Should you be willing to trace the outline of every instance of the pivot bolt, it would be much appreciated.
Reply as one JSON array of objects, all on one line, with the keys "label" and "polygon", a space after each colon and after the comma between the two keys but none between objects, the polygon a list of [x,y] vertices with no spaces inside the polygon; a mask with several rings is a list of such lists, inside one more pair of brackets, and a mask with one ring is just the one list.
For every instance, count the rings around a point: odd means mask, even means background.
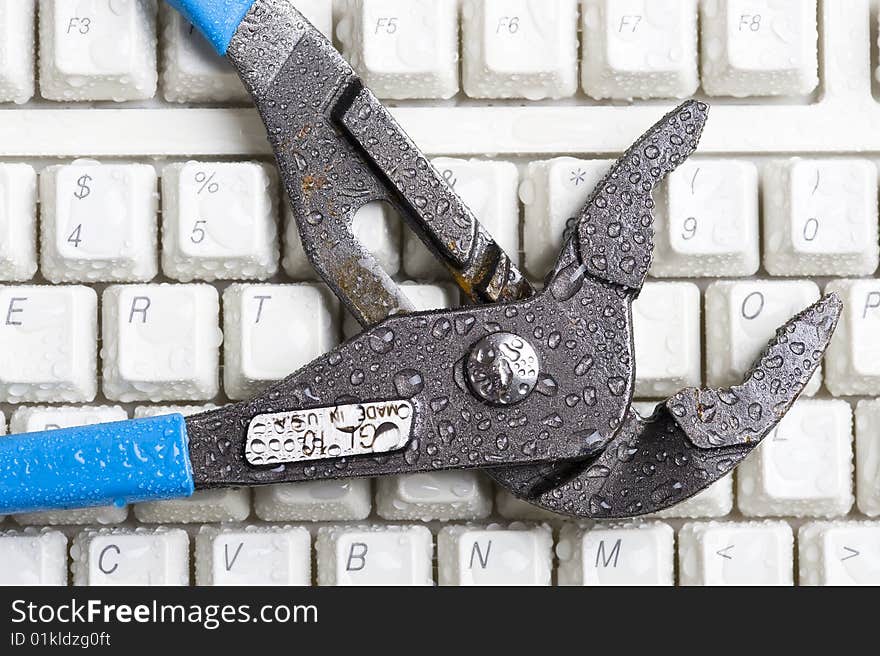
[{"label": "pivot bolt", "polygon": [[466,376],[473,395],[489,404],[506,406],[518,403],[526,399],[536,386],[540,369],[537,353],[529,342],[516,334],[501,332],[485,336],[471,348],[466,365]]}]

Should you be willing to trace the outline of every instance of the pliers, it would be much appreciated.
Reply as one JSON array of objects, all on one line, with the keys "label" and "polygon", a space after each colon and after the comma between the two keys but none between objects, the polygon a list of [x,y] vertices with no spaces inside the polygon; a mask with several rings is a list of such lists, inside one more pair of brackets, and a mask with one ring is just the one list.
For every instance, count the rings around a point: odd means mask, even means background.
[{"label": "pliers", "polygon": [[[741,385],[723,390],[681,390],[645,420],[632,409],[635,368],[631,307],[647,276],[653,252],[653,189],[697,148],[709,107],[689,100],[665,116],[628,150],[589,197],[540,293],[534,288],[326,38],[286,0],[171,0],[235,66],[261,113],[307,253],[318,272],[365,331],[250,400],[185,418],[180,414],[0,439],[0,514],[182,497],[201,489],[480,467],[516,496],[557,513],[590,518],[634,517],[667,508],[689,498],[735,468],[782,419],[818,367],[841,314],[841,300],[830,294],[782,326]],[[415,312],[407,298],[354,236],[351,223],[358,209],[375,200],[389,201],[451,274],[473,305],[449,311]]]}]

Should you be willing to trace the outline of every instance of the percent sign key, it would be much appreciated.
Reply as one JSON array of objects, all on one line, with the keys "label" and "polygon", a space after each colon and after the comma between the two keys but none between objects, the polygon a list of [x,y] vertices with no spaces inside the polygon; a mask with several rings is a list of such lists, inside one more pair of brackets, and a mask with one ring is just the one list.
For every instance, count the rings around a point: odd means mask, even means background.
[{"label": "percent sign key", "polygon": [[206,192],[209,194],[216,194],[220,188],[219,182],[215,181],[216,172],[197,171],[194,177],[196,183],[200,186],[197,192],[198,196]]}]

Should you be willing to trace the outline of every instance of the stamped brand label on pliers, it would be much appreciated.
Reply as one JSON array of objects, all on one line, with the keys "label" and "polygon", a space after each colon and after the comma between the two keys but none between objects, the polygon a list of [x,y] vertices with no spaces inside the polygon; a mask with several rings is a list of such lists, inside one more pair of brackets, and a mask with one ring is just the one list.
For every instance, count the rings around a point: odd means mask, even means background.
[{"label": "stamped brand label on pliers", "polygon": [[412,404],[404,400],[353,404],[260,415],[251,420],[248,428],[245,451],[248,462],[253,465],[262,466],[361,455],[386,453],[402,449],[409,440],[414,412]]}]

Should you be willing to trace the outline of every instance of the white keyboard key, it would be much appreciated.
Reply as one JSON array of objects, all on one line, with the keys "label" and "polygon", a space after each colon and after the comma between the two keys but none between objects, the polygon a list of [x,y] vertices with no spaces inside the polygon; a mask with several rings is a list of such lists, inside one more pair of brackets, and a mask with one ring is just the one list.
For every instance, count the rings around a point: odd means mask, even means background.
[{"label": "white keyboard key", "polygon": [[516,497],[504,488],[499,488],[496,493],[495,504],[498,515],[506,519],[533,522],[540,522],[559,521],[560,515],[529,503]]},{"label": "white keyboard key", "polygon": [[655,255],[650,274],[657,277],[700,277],[749,276],[755,274],[760,266],[759,243],[758,175],[756,165],[747,161],[715,159],[693,159],[685,162],[669,176],[661,189],[655,213]]},{"label": "white keyboard key", "polygon": [[318,584],[322,586],[428,586],[433,585],[433,538],[431,532],[424,526],[338,526],[321,528],[316,541]]},{"label": "white keyboard key", "polygon": [[273,168],[263,164],[248,162],[226,163],[190,161],[165,167],[162,180],[163,210],[162,267],[166,275],[179,281],[230,279],[248,279],[265,280],[276,273],[279,259],[276,192],[277,178]]},{"label": "white keyboard key", "polygon": [[803,399],[796,403],[778,426],[737,470],[737,501],[740,511],[747,516],[766,517],[770,516],[831,517],[846,515],[853,503],[852,483],[853,469],[852,434],[852,412],[848,403],[840,400],[815,400]]},{"label": "white keyboard key", "polygon": [[190,400],[195,401],[212,399],[219,392],[219,348],[223,338],[219,325],[219,298],[215,289],[207,285],[162,285],[110,286],[104,292],[102,301],[103,323],[101,356],[103,363],[103,389],[107,398],[124,402],[141,401]]},{"label": "white keyboard key", "polygon": [[134,514],[138,521],[147,524],[161,524],[165,523],[184,524],[216,522],[233,522],[246,520],[250,514],[250,488],[225,488],[213,490],[197,490],[191,497],[158,502],[142,503],[134,505]]},{"label": "white keyboard key", "polygon": [[349,0],[337,31],[344,54],[369,88],[381,98],[394,99],[421,98],[451,98],[459,92],[459,51],[458,0]]},{"label": "white keyboard key", "polygon": [[155,529],[88,529],[77,535],[71,548],[73,583],[78,586],[186,586],[190,583],[189,538],[184,530],[160,527]]},{"label": "white keyboard key", "polygon": [[231,399],[247,399],[271,383],[285,378],[337,345],[339,340],[339,311],[338,304],[329,289],[322,285],[305,284],[287,285],[245,285],[237,284],[229,287],[224,293],[224,389]]},{"label": "white keyboard key", "polygon": [[[374,202],[366,205],[355,215],[352,226],[354,234],[364,248],[374,256],[381,267],[390,276],[396,276],[401,267],[401,232],[402,224],[399,216],[388,204],[381,202]],[[283,204],[286,227],[283,266],[289,277],[299,281],[315,281],[319,279],[303,248],[298,225],[286,200]]]},{"label": "white keyboard key", "polygon": [[[458,288],[452,284],[424,284],[405,282],[400,286],[417,311],[426,311],[438,309],[446,309],[460,306]],[[346,312],[343,321],[343,337],[348,339],[362,332],[363,328],[351,314]]]},{"label": "white keyboard key", "polygon": [[10,419],[10,432],[14,434],[21,433],[49,431],[79,426],[83,426],[124,421],[128,419],[128,414],[121,406],[62,406],[44,407],[29,406],[18,408],[12,415]]},{"label": "white keyboard key", "polygon": [[68,580],[67,537],[58,531],[45,530],[40,531],[28,529],[24,531],[0,531],[0,586],[67,586]]},{"label": "white keyboard key", "polygon": [[678,534],[679,584],[683,586],[720,586],[724,585],[751,586],[766,585],[793,586],[793,536],[791,528],[785,522],[759,522],[723,523],[689,523],[684,525]]},{"label": "white keyboard key", "polygon": [[112,100],[117,102],[153,98],[157,84],[156,31],[156,1],[151,0],[44,0],[40,4],[40,87],[43,98],[61,101]]},{"label": "white keyboard key", "polygon": [[36,239],[37,233],[36,208],[37,198],[36,174],[32,167],[22,164],[0,164],[0,280],[9,281],[26,281],[33,277],[37,269]]},{"label": "white keyboard key", "polygon": [[157,216],[158,204],[156,171],[152,166],[138,164],[110,165],[88,160],[77,160],[73,164],[47,167],[40,176],[42,231],[41,272],[51,282],[86,282],[109,281],[125,282],[148,281],[157,276]]},{"label": "white keyboard key", "polygon": [[654,514],[653,516],[659,518],[686,518],[690,519],[709,518],[720,518],[729,515],[733,508],[733,475],[727,475],[692,497],[672,507]]},{"label": "white keyboard key", "polygon": [[[707,384],[712,387],[725,387],[740,384],[769,341],[775,337],[776,330],[798,313],[817,301],[820,296],[818,287],[813,281],[723,281],[711,284],[706,291],[706,334]],[[803,392],[810,397],[818,391],[822,376],[819,368]]]},{"label": "white keyboard key", "polygon": [[880,517],[880,400],[859,401],[856,410],[856,472],[857,504],[860,511],[870,517]]},{"label": "white keyboard key", "polygon": [[342,479],[334,480],[279,484],[254,488],[254,507],[257,516],[266,521],[306,521],[310,522],[327,521],[362,521],[369,517],[372,509],[371,484],[370,479]]},{"label": "white keyboard key", "polygon": [[442,471],[381,478],[377,480],[376,502],[378,515],[385,520],[419,520],[423,521],[442,520],[484,519],[492,512],[492,490],[488,479],[479,471]]},{"label": "white keyboard key", "polygon": [[562,529],[555,551],[559,560],[558,573],[558,584],[568,586],[603,585],[674,586],[674,530],[667,524],[656,522],[605,526],[600,524],[590,529],[584,529],[572,524],[566,524]]},{"label": "white keyboard key", "polygon": [[835,292],[840,295],[844,305],[841,318],[826,355],[827,386],[832,395],[880,395],[880,341],[877,337],[880,326],[880,280],[874,279],[836,281],[829,283],[826,288],[827,293]]},{"label": "white keyboard key", "polygon": [[583,0],[584,47],[583,86],[587,94],[597,99],[680,98],[693,95],[699,85],[697,66],[697,0]]},{"label": "white keyboard key", "polygon": [[218,405],[210,404],[202,405],[168,405],[146,406],[138,406],[134,408],[133,418],[149,418],[174,414],[180,414],[185,417],[202,412],[217,409]]},{"label": "white keyboard key", "polygon": [[311,586],[311,536],[305,528],[260,526],[218,528],[205,526],[200,530],[196,540],[195,556],[196,560],[196,585],[203,586]]},{"label": "white keyboard key", "polygon": [[645,398],[665,398],[686,387],[698,387],[701,382],[701,298],[699,289],[694,283],[647,283],[638,299],[634,302],[632,312],[636,362],[637,361],[635,395]]},{"label": "white keyboard key", "polygon": [[[175,524],[244,521],[250,514],[251,490],[246,488],[225,488],[209,490],[196,490],[192,496],[185,498],[134,504],[134,515],[140,522],[154,524]],[[171,414],[179,414],[186,416],[215,409],[213,404],[196,406],[139,406],[134,409],[134,418],[154,417]]]},{"label": "white keyboard key", "polygon": [[0,399],[10,403],[35,402],[91,402],[97,393],[96,361],[97,323],[97,296],[94,290],[80,286],[2,286],[0,290]]},{"label": "white keyboard key", "polygon": [[472,98],[525,98],[531,100],[567,98],[575,94],[578,82],[577,0],[557,0],[551,3],[544,0],[462,0],[463,82],[465,93]]},{"label": "white keyboard key", "polygon": [[[508,255],[516,262],[519,248],[519,209],[517,192],[519,184],[519,175],[516,167],[513,163],[473,160],[464,160],[448,158],[438,158],[432,162],[468,206],[481,224]],[[406,273],[415,279],[429,279],[448,278],[449,273],[410,230],[405,234],[403,262]]]},{"label": "white keyboard key", "polygon": [[799,562],[799,585],[826,586],[880,585],[880,524],[868,522],[822,522],[807,524],[801,527],[798,534]]},{"label": "white keyboard key", "polygon": [[238,75],[229,62],[218,54],[200,32],[177,11],[164,3],[161,8],[163,26],[162,30],[163,40],[162,75],[163,95],[167,101],[182,103],[221,102],[246,102],[249,97]]},{"label": "white keyboard key", "polygon": [[11,102],[22,104],[31,99],[34,93],[35,45],[34,23],[35,19],[35,0],[0,0],[0,103]]},{"label": "white keyboard key", "polygon": [[[400,286],[414,307],[416,311],[426,311],[451,308],[460,306],[458,288],[453,284],[428,284],[408,282],[403,282]],[[348,339],[362,332],[363,328],[358,323],[350,314],[346,313],[343,320],[343,338]]]},{"label": "white keyboard key", "polygon": [[782,162],[776,162],[766,167],[764,182],[764,266],[771,275],[790,276],[824,275],[829,276],[866,275],[876,272],[880,255],[878,243],[877,170],[873,162],[861,159],[794,159]]},{"label": "white keyboard key", "polygon": [[805,95],[810,93],[818,86],[817,21],[817,0],[701,0],[702,61],[702,86],[707,95],[748,96]]},{"label": "white keyboard key", "polygon": [[[127,411],[118,406],[64,406],[60,407],[22,407],[17,409],[10,418],[10,432],[14,434],[54,430],[82,426],[122,421],[128,419]],[[51,525],[55,526],[97,524],[103,525],[120,523],[128,517],[128,507],[111,505],[102,507],[51,511],[19,514],[15,516],[16,522],[22,525]]]},{"label": "white keyboard key", "polygon": [[519,195],[525,207],[524,234],[523,244],[526,270],[533,278],[543,280],[555,265],[563,245],[579,218],[584,205],[593,191],[609,172],[614,161],[608,160],[584,160],[566,157],[534,162],[528,165],[525,179],[520,186]]},{"label": "white keyboard key", "polygon": [[514,523],[507,526],[492,524],[485,527],[469,526],[452,526],[442,529],[438,536],[438,558],[439,584],[445,586],[551,586],[551,578],[553,538],[550,526]]}]

